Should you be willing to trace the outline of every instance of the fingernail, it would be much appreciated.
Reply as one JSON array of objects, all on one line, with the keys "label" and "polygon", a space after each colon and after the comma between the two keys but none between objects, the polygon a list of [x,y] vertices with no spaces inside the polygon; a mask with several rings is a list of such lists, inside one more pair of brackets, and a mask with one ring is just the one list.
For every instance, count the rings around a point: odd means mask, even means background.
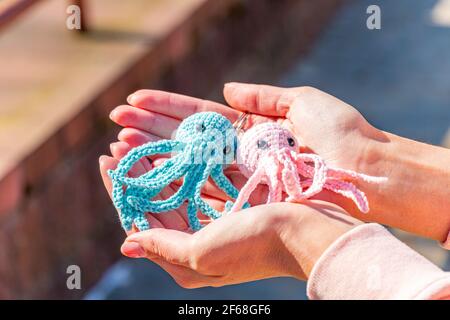
[{"label": "fingernail", "polygon": [[236,83],[232,82],[228,82],[230,83],[226,83],[225,86],[226,88],[230,88],[231,89],[236,87]]},{"label": "fingernail", "polygon": [[110,144],[110,149],[111,153],[112,153],[114,154],[116,150],[117,144],[117,142],[114,142]]},{"label": "fingernail", "polygon": [[127,102],[130,104],[132,104],[132,101],[134,97],[134,93],[132,94],[127,97]]},{"label": "fingernail", "polygon": [[112,120],[114,120],[115,117],[117,112],[116,111],[115,109],[111,111],[109,115],[109,118]]},{"label": "fingernail", "polygon": [[99,165],[102,166],[103,166],[103,163],[107,157],[106,155],[101,155],[98,160],[99,160]]},{"label": "fingernail", "polygon": [[121,249],[122,253],[126,256],[132,258],[140,258],[145,257],[145,252],[143,248],[141,247],[139,243],[130,241],[126,241],[122,246]]}]

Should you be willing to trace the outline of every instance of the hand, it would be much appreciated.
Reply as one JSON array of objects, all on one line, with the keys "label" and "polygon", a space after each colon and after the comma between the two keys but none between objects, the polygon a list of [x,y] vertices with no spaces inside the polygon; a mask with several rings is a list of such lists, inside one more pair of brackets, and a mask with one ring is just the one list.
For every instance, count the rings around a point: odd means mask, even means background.
[{"label": "hand", "polygon": [[357,171],[366,168],[366,164],[372,162],[371,154],[367,153],[369,145],[379,139],[383,139],[383,133],[369,124],[356,109],[342,101],[326,93],[311,87],[283,88],[261,85],[230,83],[224,87],[224,95],[228,104],[235,109],[266,117],[270,117],[288,126],[302,143],[304,147],[302,151],[314,152],[324,158],[328,164]]},{"label": "hand", "polygon": [[[132,147],[151,141],[169,138],[182,120],[195,112],[214,111],[221,113],[234,123],[243,110],[251,113],[244,129],[259,123],[269,121],[277,121],[292,129],[304,146],[303,151],[315,152],[324,157],[328,164],[367,173],[366,164],[375,161],[369,147],[374,140],[381,139],[382,133],[370,125],[357,110],[345,103],[319,90],[308,87],[288,88],[288,89],[262,85],[231,83],[225,86],[224,91],[225,98],[232,108],[213,102],[176,94],[154,90],[140,90],[128,97],[129,105],[123,105],[113,109],[110,118],[118,124],[125,127],[118,136],[119,142],[112,145],[111,150],[115,158],[119,159]],[[325,190],[317,197],[329,201],[336,202],[350,212],[364,218],[352,201]],[[231,166],[224,171],[236,187],[241,188],[247,181],[235,166]],[[257,190],[253,192],[249,202],[253,205],[265,203],[267,196],[267,186],[259,185]],[[207,183],[203,191],[208,196],[222,200],[228,200],[212,183]],[[141,170],[147,171],[149,166],[147,159],[142,159]]]},{"label": "hand", "polygon": [[[111,156],[104,155],[100,157],[100,169],[104,184],[110,196],[112,187],[110,179],[107,173],[108,169],[115,169],[121,158],[132,148],[148,142],[163,139],[170,139],[182,120],[195,112],[206,111],[216,111],[226,116],[231,121],[235,121],[241,113],[221,104],[176,94],[152,90],[140,90],[128,98],[130,105],[119,106],[112,111],[110,116],[113,121],[120,125],[125,127],[118,135],[118,141],[110,144]],[[161,214],[147,214],[147,218],[152,226],[188,231],[188,226],[186,214],[186,206],[184,205],[177,210]],[[212,183],[208,181],[202,191],[202,196],[215,210],[222,211],[226,201],[230,199]],[[130,170],[130,176],[139,176],[166,160],[163,156],[158,155],[142,159]],[[227,167],[226,173],[235,186],[243,186],[246,180],[235,165]],[[267,189],[264,185],[260,187],[251,200],[253,204],[264,202],[267,196]],[[175,181],[166,188],[158,198],[167,198],[179,188],[181,181]],[[252,121],[257,122],[267,121],[267,117],[259,116],[252,116]],[[207,219],[204,215],[200,218]],[[205,219],[204,223],[209,222]],[[131,233],[137,230],[133,229]]]},{"label": "hand", "polygon": [[441,241],[447,239],[450,227],[450,216],[447,209],[450,204],[450,190],[447,185],[450,180],[450,150],[429,145],[394,135],[377,129],[369,124],[355,108],[317,89],[305,87],[287,89],[267,86],[232,83],[226,86],[224,92],[226,100],[233,108],[262,115],[277,117],[287,125],[291,125],[298,138],[307,148],[325,159],[327,164],[371,175],[388,177],[388,182],[381,184],[369,184],[358,181],[355,182],[366,194],[370,204],[370,211],[367,215],[359,212],[351,201],[325,190],[316,197],[338,204],[353,216],[366,221],[373,221],[402,229],[409,232]]},{"label": "hand", "polygon": [[[258,85],[232,83],[226,85],[224,89],[225,99],[232,108],[213,102],[155,90],[139,90],[128,98],[130,105],[118,106],[111,114],[111,120],[125,127],[118,136],[120,142],[112,145],[113,156],[117,159],[103,158],[102,168],[105,185],[110,184],[104,170],[116,166],[113,162],[120,158],[120,154],[133,147],[149,141],[168,138],[182,120],[193,113],[203,111],[216,111],[226,116],[233,123],[244,110],[252,113],[245,129],[264,121],[277,121],[291,128],[304,147],[302,151],[312,151],[323,157],[329,165],[340,167],[375,176],[386,176],[390,179],[383,185],[355,182],[367,195],[371,208],[368,214],[361,214],[352,201],[326,190],[320,193],[317,198],[338,204],[347,212],[361,220],[377,222],[441,241],[447,238],[450,224],[450,217],[445,210],[450,198],[448,184],[450,173],[447,166],[450,159],[450,151],[403,138],[379,130],[370,125],[358,111],[351,106],[319,90],[308,87],[286,88]],[[223,205],[224,194],[212,184],[208,182],[203,190],[210,201],[220,200],[218,204]],[[234,165],[225,172],[236,187],[240,188],[245,184],[246,180]],[[264,203],[267,198],[267,188],[260,184],[249,200],[252,205]],[[145,158],[140,166],[142,170],[148,170],[149,164]],[[159,215],[160,219],[167,219],[172,213],[165,216]]]},{"label": "hand", "polygon": [[[122,157],[132,148],[148,142],[171,138],[173,133],[183,119],[196,112],[203,111],[215,111],[223,114],[233,121],[237,119],[240,112],[220,104],[190,97],[160,91],[148,90],[141,90],[128,98],[128,101],[134,106],[128,105],[119,106],[112,111],[110,116],[113,121],[125,127],[118,135],[119,141],[111,144],[110,148],[112,156],[102,155],[99,160],[102,179],[109,194],[111,197],[112,186],[107,171],[115,168]],[[162,214],[147,214],[148,222],[155,227],[189,231],[186,214],[186,204],[178,209]],[[226,201],[230,199],[212,183],[208,181],[202,191],[202,197],[216,210],[223,211]],[[166,160],[163,156],[156,155],[151,157],[142,159],[130,170],[130,177],[139,176]],[[235,185],[241,186],[245,183],[245,179],[239,171],[236,166],[229,166],[227,170],[227,175]],[[178,190],[182,181],[174,181],[156,198],[164,200]],[[253,203],[262,203],[267,195],[267,188],[261,186]],[[204,223],[208,222],[207,217],[201,215]],[[257,120],[264,121],[264,117],[256,117]],[[134,228],[130,233],[136,232]]]},{"label": "hand", "polygon": [[255,207],[221,217],[194,234],[169,229],[155,228],[129,236],[122,246],[122,254],[132,258],[146,258],[156,263],[169,273],[180,286],[187,288],[194,288],[206,286],[222,286],[273,277],[288,276],[303,280],[307,279],[313,266],[325,250],[340,236],[361,223],[346,214],[337,206],[317,201],[306,204],[277,203]]}]

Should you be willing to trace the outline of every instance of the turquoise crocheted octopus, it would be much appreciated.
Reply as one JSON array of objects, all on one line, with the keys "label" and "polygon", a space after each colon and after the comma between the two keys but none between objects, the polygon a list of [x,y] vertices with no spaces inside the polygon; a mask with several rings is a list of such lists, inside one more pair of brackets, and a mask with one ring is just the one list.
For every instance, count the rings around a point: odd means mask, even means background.
[{"label": "turquoise crocheted octopus", "polygon": [[[197,216],[198,209],[204,214],[214,219],[220,218],[221,214],[204,201],[201,197],[201,189],[210,176],[217,186],[233,199],[237,198],[239,192],[223,173],[224,167],[234,161],[236,153],[237,143],[236,132],[229,120],[216,112],[203,112],[194,114],[183,121],[177,130],[175,140],[163,140],[148,143],[132,149],[119,163],[116,169],[108,171],[113,183],[112,197],[114,205],[118,209],[122,225],[125,230],[131,230],[133,223],[141,231],[151,228],[146,218],[146,213],[160,213],[170,211],[178,208],[187,201],[187,215],[190,226],[195,232],[203,227]],[[167,160],[161,165],[136,178],[128,177],[128,172],[138,160],[148,155],[172,153],[172,157]],[[151,200],[156,196],[167,186],[172,182],[183,177],[183,183],[176,193],[164,200]]]}]

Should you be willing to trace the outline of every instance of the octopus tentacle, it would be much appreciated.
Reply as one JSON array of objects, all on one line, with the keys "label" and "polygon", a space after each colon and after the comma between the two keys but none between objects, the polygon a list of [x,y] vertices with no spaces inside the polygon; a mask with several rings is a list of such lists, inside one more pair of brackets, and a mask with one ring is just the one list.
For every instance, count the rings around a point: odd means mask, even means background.
[{"label": "octopus tentacle", "polygon": [[133,178],[119,175],[115,172],[111,172],[110,176],[112,179],[117,180],[123,184],[130,186],[149,189],[155,189],[163,187],[167,185],[171,182],[180,178],[189,170],[189,159],[186,157],[177,163],[175,162],[180,160],[178,159],[171,161],[168,160],[160,166],[153,169],[146,174],[136,178]]},{"label": "octopus tentacle", "polygon": [[[126,182],[133,182],[127,186],[125,191],[123,185],[123,179],[136,162],[140,160],[143,157],[154,154],[171,152],[177,149],[184,148],[184,144],[176,141],[162,140],[155,143],[150,143],[137,147],[135,152],[127,154],[121,161],[122,165],[115,170],[109,170],[108,173],[112,181],[112,199],[114,204],[118,210],[124,229],[128,231],[131,229],[136,214],[128,204],[125,194],[135,193],[139,192],[136,190],[128,190],[136,180],[131,178]],[[147,186],[143,186],[138,183],[137,185],[142,189]],[[152,195],[156,195],[158,190],[154,190],[155,193]],[[162,171],[165,169],[158,169],[158,171]]]},{"label": "octopus tentacle", "polygon": [[258,166],[254,172],[250,177],[245,185],[241,190],[235,202],[230,210],[230,214],[231,213],[238,211],[242,208],[245,202],[247,202],[252,192],[254,191],[265,175],[266,169],[264,165],[265,161],[261,161],[261,162]]},{"label": "octopus tentacle", "polygon": [[177,170],[179,166],[183,161],[183,154],[179,154],[175,156],[166,160],[163,164],[157,167],[152,168],[152,169],[140,176],[142,179],[146,179],[147,180],[168,172],[170,170]]},{"label": "octopus tentacle", "polygon": [[158,154],[162,154],[171,152],[177,149],[183,148],[184,146],[181,142],[177,141],[167,140],[161,140],[156,142],[150,142],[135,148],[133,153],[128,153],[121,161],[121,166],[115,170],[109,170],[109,172],[107,173],[114,172],[114,176],[120,177],[125,176],[132,167],[137,162],[142,158],[151,155]]},{"label": "octopus tentacle", "polygon": [[312,184],[310,186],[303,194],[304,197],[308,198],[313,196],[321,191],[325,184],[327,180],[327,173],[328,169],[323,159],[315,154],[297,154],[293,152],[291,154],[293,158],[297,161],[297,167],[300,172],[307,172],[311,175],[311,167],[305,164],[305,162],[313,162],[314,164],[312,180]]},{"label": "octopus tentacle", "polygon": [[[141,210],[134,208],[139,211],[135,212],[127,198],[139,197],[142,199],[150,199],[157,195],[162,190],[163,186],[156,188],[146,188],[145,186],[141,186],[139,183],[135,184],[134,183],[138,178],[128,178],[132,183],[127,185],[125,183],[125,190],[121,179],[116,179],[112,178],[113,184],[112,199],[115,206],[117,207],[123,226],[126,231],[130,230],[134,221],[139,230],[144,230],[150,228],[144,213],[151,210]],[[163,174],[165,170],[169,168],[171,162],[167,162],[156,168],[150,171],[157,170],[157,173]],[[188,170],[182,167],[178,168],[174,167],[172,167],[180,173],[183,174]]]},{"label": "octopus tentacle", "polygon": [[346,169],[334,168],[329,168],[328,172],[328,176],[331,178],[340,179],[358,179],[371,183],[379,183],[383,182],[387,180],[387,178],[385,177],[372,176],[360,173],[358,173],[354,171]]},{"label": "octopus tentacle", "polygon": [[197,217],[197,208],[194,201],[188,200],[187,209],[187,213],[188,221],[190,226],[193,231],[197,231],[201,229],[203,227],[202,226]]},{"label": "octopus tentacle", "polygon": [[[383,177],[373,176],[355,172],[355,171],[351,170],[338,168],[328,167],[327,172],[327,178],[342,179],[357,179],[365,181],[371,183],[379,183],[387,181],[387,177]],[[304,166],[298,166],[298,170],[301,175],[308,177],[312,177],[314,173],[314,167],[305,164]]]},{"label": "octopus tentacle", "polygon": [[124,193],[127,192],[131,192],[128,190],[124,192],[121,182],[116,180],[112,179],[112,193],[111,197],[114,204],[118,211],[122,224],[123,228],[128,232],[132,227],[133,222],[135,213],[125,200]]},{"label": "octopus tentacle", "polygon": [[150,225],[145,214],[145,211],[144,213],[140,213],[137,217],[134,218],[134,223],[138,230],[145,230],[150,228]]},{"label": "octopus tentacle", "polygon": [[358,189],[353,183],[345,181],[337,180],[328,180],[325,186],[325,188],[342,195],[345,197],[349,198],[354,201],[358,208],[361,212],[366,213],[369,211],[369,207],[367,198],[364,192]]},{"label": "octopus tentacle", "polygon": [[[369,211],[369,206],[367,198],[364,192],[360,190],[351,182],[333,179],[330,179],[325,183],[324,188],[334,192],[340,194],[345,197],[351,199],[356,205],[361,212],[366,213]],[[308,187],[313,181],[309,179],[301,183],[303,186]]]},{"label": "octopus tentacle", "polygon": [[286,201],[290,202],[301,201],[307,198],[306,192],[303,193],[300,181],[300,177],[296,169],[297,169],[292,158],[288,154],[285,150],[281,150],[277,155],[279,161],[282,168],[281,177],[285,190],[288,195]]},{"label": "octopus tentacle", "polygon": [[201,168],[197,167],[195,170],[188,172],[181,187],[178,190],[178,191],[168,198],[163,200],[159,200],[149,201],[145,197],[139,196],[128,196],[127,201],[133,208],[141,212],[147,212],[158,213],[173,210],[181,206],[184,201],[188,196],[191,187],[190,180],[194,177],[199,173]]},{"label": "octopus tentacle", "polygon": [[[238,198],[239,192],[239,191],[231,182],[225,175],[221,166],[215,166],[211,172],[211,176],[216,185],[222,190],[230,197],[234,199]],[[247,201],[243,206],[243,208],[247,208],[251,206],[250,205]]]},{"label": "octopus tentacle", "polygon": [[213,168],[211,172],[211,176],[216,185],[222,190],[229,196],[233,198],[237,198],[239,193],[238,189],[233,185],[223,172],[222,168],[218,165]]},{"label": "octopus tentacle", "polygon": [[[148,223],[145,216],[145,212],[137,211],[132,208],[126,200],[128,195],[138,195],[144,192],[148,193],[146,189],[131,187],[126,189],[125,194],[121,191],[118,195],[113,193],[113,200],[117,207],[122,224],[123,228],[128,231],[132,228],[133,222],[141,230],[148,229],[149,227]],[[114,181],[113,184],[118,182]]]},{"label": "octopus tentacle", "polygon": [[117,209],[123,228],[127,231],[131,230],[133,222],[134,211],[129,207],[125,200],[123,196],[122,184],[120,182],[113,180],[112,183],[113,188],[112,193],[112,199],[114,204]]},{"label": "octopus tentacle", "polygon": [[216,165],[215,160],[211,159],[206,166],[202,166],[204,169],[203,173],[200,179],[195,180],[198,181],[194,191],[194,201],[197,207],[206,215],[214,219],[218,219],[221,215],[218,211],[214,209],[201,198],[201,189],[210,175],[214,165]]},{"label": "octopus tentacle", "polygon": [[267,203],[278,202],[282,201],[282,194],[283,188],[279,178],[279,174],[278,165],[276,161],[272,156],[267,160],[266,171],[266,175],[267,183],[269,188],[269,192],[268,196]]}]

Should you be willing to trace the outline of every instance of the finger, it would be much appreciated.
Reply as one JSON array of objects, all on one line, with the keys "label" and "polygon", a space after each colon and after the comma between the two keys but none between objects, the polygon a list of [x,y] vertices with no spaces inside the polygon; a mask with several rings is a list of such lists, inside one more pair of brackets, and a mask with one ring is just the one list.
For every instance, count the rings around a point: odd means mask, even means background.
[{"label": "finger", "polygon": [[333,192],[329,190],[324,189],[318,194],[312,197],[311,196],[311,200],[321,200],[330,203],[334,204],[342,208],[345,213],[350,215],[360,220],[368,222],[371,221],[370,215],[370,211],[366,213],[361,212],[356,205],[352,200],[339,194]]},{"label": "finger", "polygon": [[[173,211],[164,212],[160,214],[147,214],[147,218],[149,219],[149,223],[153,225],[151,220],[157,220],[156,226],[167,228],[180,230],[184,230],[188,228],[187,222],[181,215],[177,210],[171,210]],[[127,143],[123,142],[117,142],[111,144],[111,151],[113,155],[116,159],[121,159],[125,155],[126,155],[131,148]],[[139,176],[147,172],[141,162],[137,162],[130,171],[130,176],[135,177]],[[174,191],[171,186],[168,186],[162,190],[154,200],[159,200],[166,199],[173,195]],[[146,161],[150,167],[147,159],[142,159],[139,161]]]},{"label": "finger", "polygon": [[[225,201],[222,200],[212,196],[202,193],[201,198],[210,206],[215,210],[219,212],[223,212],[225,208]],[[199,219],[204,219],[209,220],[209,217],[206,216],[200,212],[199,211],[198,217],[199,215]]]},{"label": "finger", "polygon": [[[118,141],[120,142],[115,142],[110,144],[110,150],[113,157],[120,161],[131,149],[131,146],[129,145],[125,142],[122,142]],[[143,158],[136,162],[133,166],[129,171],[129,176],[132,177],[138,177],[147,172],[146,167],[146,166],[151,168],[151,166],[147,158]]]},{"label": "finger", "polygon": [[[103,182],[108,194],[111,198],[112,189],[112,185],[111,180],[107,172],[109,170],[113,170],[116,168],[119,161],[113,157],[102,155],[99,159],[100,172]],[[163,227],[163,225],[156,219],[152,217],[147,217],[148,220],[152,227]],[[133,233],[139,231],[133,226],[132,230],[126,232],[128,236]]]},{"label": "finger", "polygon": [[179,125],[180,121],[170,117],[160,114],[137,108],[127,105],[122,105],[115,108],[110,114],[111,120],[121,126],[127,127],[131,127],[143,130],[147,132],[165,139],[170,139],[173,133]]},{"label": "finger", "polygon": [[[149,224],[151,229],[156,228],[166,229],[165,228],[165,226],[156,218],[150,214],[148,213],[146,213],[146,218]],[[130,231],[126,231],[127,236],[129,236],[135,233],[141,232],[133,223],[132,228]]]},{"label": "finger", "polygon": [[[214,209],[220,212],[224,211],[225,204],[222,200],[202,194],[202,199],[209,205]],[[185,201],[179,208],[175,210],[183,219],[185,223],[185,229],[179,228],[170,228],[172,229],[183,230],[187,231],[190,227],[189,224],[189,220],[187,216],[187,204]],[[199,210],[197,210],[197,215],[198,219],[208,224],[211,218],[205,215]],[[179,179],[178,184],[172,183],[171,182],[171,186],[175,193],[179,189],[183,181]],[[160,219],[162,214],[155,215]]]},{"label": "finger", "polygon": [[297,95],[296,88],[283,88],[265,85],[250,84],[233,82],[231,83],[227,83],[224,88],[224,95],[225,99],[230,106],[238,110],[254,113],[266,116],[284,117],[288,111],[291,104]]},{"label": "finger", "polygon": [[152,229],[133,234],[127,237],[121,248],[121,252],[125,255],[132,258],[145,257],[151,259],[156,256],[172,264],[181,265],[186,267],[190,267],[191,248],[193,239],[191,234],[185,232],[174,230],[158,228]]},{"label": "finger", "polygon": [[136,147],[144,144],[150,142],[155,142],[162,139],[159,137],[151,134],[145,131],[138,129],[129,127],[125,127],[119,132],[118,136],[118,140],[121,141],[128,143],[131,147]]},{"label": "finger", "polygon": [[219,103],[178,94],[156,90],[140,90],[129,96],[127,100],[132,106],[166,115],[179,120],[182,120],[195,113],[209,111],[217,112],[223,115],[233,122],[239,117],[240,112]]},{"label": "finger", "polygon": [[197,288],[214,285],[218,286],[217,285],[220,278],[219,276],[211,276],[203,275],[187,267],[169,263],[162,259],[156,257],[150,260],[158,265],[170,275],[175,281],[179,285],[184,288]]},{"label": "finger", "polygon": [[116,168],[119,161],[116,159],[112,157],[104,155],[103,155],[99,157],[99,164],[102,180],[107,191],[110,197],[111,197],[112,187],[112,183],[110,178],[108,174],[107,175],[108,170],[113,170]]},{"label": "finger", "polygon": [[[202,194],[212,198],[220,201],[223,203],[229,200],[233,200],[222,190],[212,181],[208,179],[202,188]],[[257,205],[261,204],[266,203],[268,195],[268,187],[263,184],[259,184],[253,193],[250,195],[249,202],[252,205]],[[247,180],[239,171],[230,171],[226,174],[232,184],[239,190],[246,184]],[[174,181],[175,184],[179,185],[182,183],[179,181]]]},{"label": "finger", "polygon": [[[165,228],[183,231],[189,230],[188,222],[187,218],[186,218],[182,207],[178,208],[179,209],[158,213],[149,213],[157,219],[163,224]],[[167,199],[173,195],[178,189],[173,188],[173,185],[171,184],[161,190],[161,191],[156,198],[151,200],[162,200]]]},{"label": "finger", "polygon": [[[149,215],[152,216],[160,222],[164,228],[174,229],[179,230],[186,230],[188,227],[187,222],[177,210],[173,210],[156,214],[152,213]],[[125,142],[117,142],[112,144],[111,145],[111,151],[115,157],[121,159],[132,147]],[[163,188],[157,196],[153,200],[163,200],[168,198],[172,196],[175,192],[171,185],[166,186],[168,187]],[[147,172],[141,162],[137,162],[133,168],[133,173],[130,169],[130,176],[139,176]],[[139,161],[145,161],[150,167],[150,164],[146,158],[144,158]]]},{"label": "finger", "polygon": [[[118,140],[128,143],[133,148],[144,144],[150,142],[155,142],[161,140],[161,138],[139,129],[126,127],[121,130],[118,135]],[[162,156],[160,154],[151,155],[146,157],[149,161],[149,163],[155,165],[153,162]],[[147,171],[151,169],[151,165],[149,169],[145,162],[144,165],[147,169]]]}]

